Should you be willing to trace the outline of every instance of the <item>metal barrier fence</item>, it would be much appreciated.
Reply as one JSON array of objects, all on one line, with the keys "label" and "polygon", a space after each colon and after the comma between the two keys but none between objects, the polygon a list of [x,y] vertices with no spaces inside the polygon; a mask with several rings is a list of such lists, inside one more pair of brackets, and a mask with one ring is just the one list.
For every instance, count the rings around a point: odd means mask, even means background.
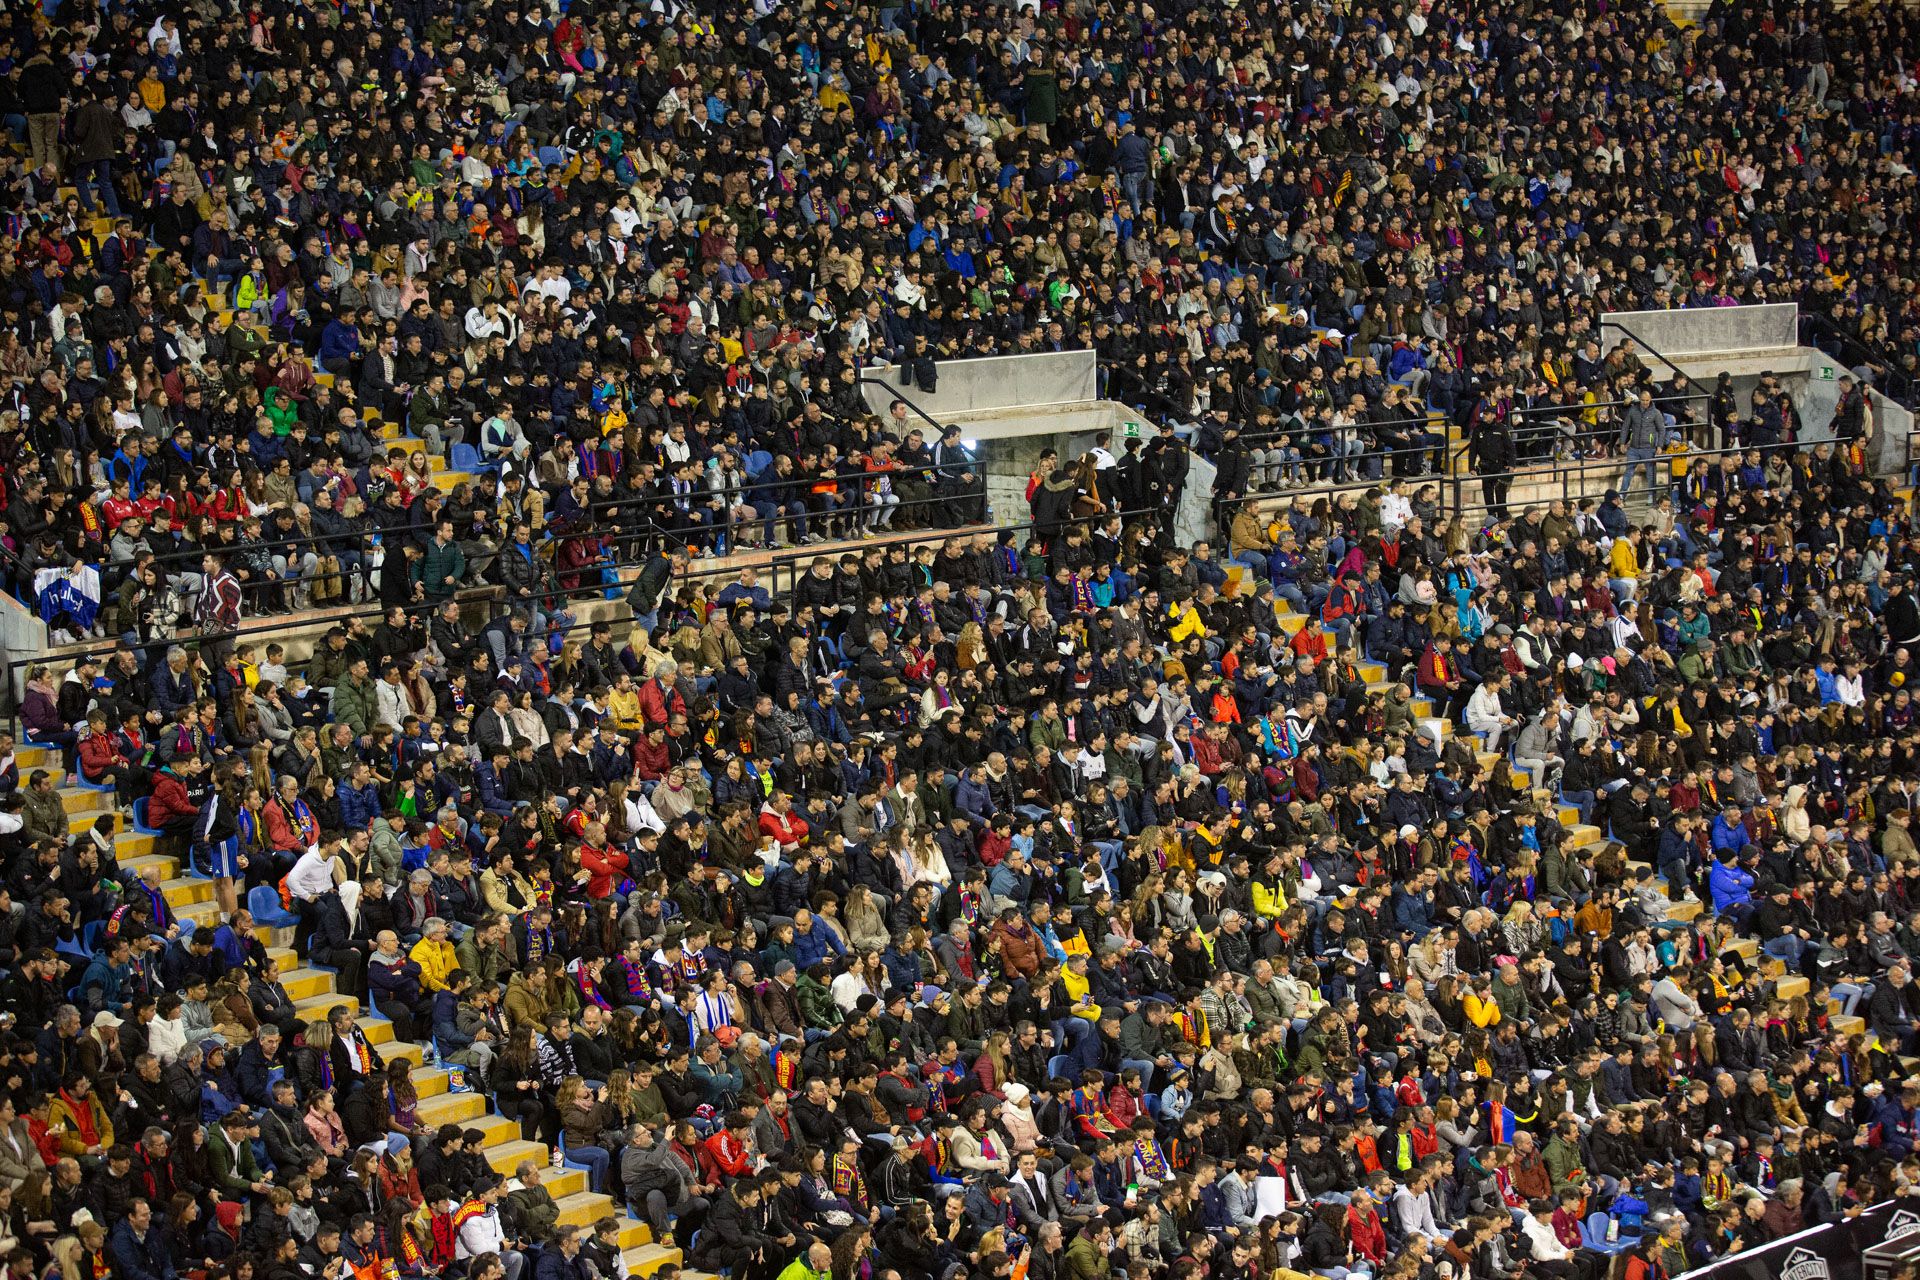
[{"label": "metal barrier fence", "polygon": [[[871,546],[904,546],[911,552],[922,545],[939,545],[956,538],[1000,537],[1040,529],[1036,522],[1029,521],[996,525],[981,523],[908,532],[878,541],[844,541],[778,551],[760,565],[693,559],[684,572],[669,578],[661,593],[664,602],[686,583],[737,576],[745,566],[767,575],[767,590],[777,600],[791,593],[803,569],[817,557],[861,554]],[[677,548],[663,544],[649,548],[646,555],[631,558],[609,557],[581,567],[594,581],[538,594],[528,605],[550,614],[553,605],[627,595],[631,584],[624,575]],[[265,639],[288,632],[286,618],[246,621],[238,629],[212,634],[193,632],[133,645],[136,652],[144,652],[149,664],[159,661],[168,648],[178,645],[194,652],[207,643],[239,643]],[[6,687],[17,703],[26,670],[43,665],[66,669],[85,657],[104,659],[120,649],[124,643],[116,638],[81,648],[65,648],[59,655],[12,658],[6,663]],[[330,613],[325,620],[330,625],[344,625],[354,619],[371,622],[385,618],[390,605],[361,605]],[[478,586],[460,589],[451,598],[465,605],[500,602],[503,588]],[[1121,518],[1125,523],[1162,514],[1160,507],[1100,513],[1095,519]],[[410,618],[427,619],[447,601],[401,605]],[[604,580],[609,569],[617,581]]]}]

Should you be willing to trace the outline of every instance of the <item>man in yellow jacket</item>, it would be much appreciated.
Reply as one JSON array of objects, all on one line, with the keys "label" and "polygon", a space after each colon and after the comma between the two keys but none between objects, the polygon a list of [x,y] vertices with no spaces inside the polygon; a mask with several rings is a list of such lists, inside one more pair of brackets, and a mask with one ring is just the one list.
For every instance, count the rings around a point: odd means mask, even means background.
[{"label": "man in yellow jacket", "polygon": [[828,1280],[831,1275],[832,1261],[831,1252],[826,1244],[816,1242],[810,1245],[805,1255],[797,1257],[781,1272],[778,1280]]},{"label": "man in yellow jacket", "polygon": [[449,927],[444,919],[434,916],[424,922],[423,935],[409,953],[411,959],[420,966],[420,982],[423,989],[430,992],[437,992],[449,989],[448,978],[458,966],[455,948],[449,940]]}]

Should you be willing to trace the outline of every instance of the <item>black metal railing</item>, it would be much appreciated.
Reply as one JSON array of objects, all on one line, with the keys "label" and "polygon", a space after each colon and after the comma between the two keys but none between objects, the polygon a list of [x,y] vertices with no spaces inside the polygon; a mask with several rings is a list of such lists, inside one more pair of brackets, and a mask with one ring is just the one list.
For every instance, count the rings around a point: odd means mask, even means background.
[{"label": "black metal railing", "polygon": [[[838,556],[876,545],[915,547],[942,543],[958,537],[973,538],[1043,530],[1040,524],[1029,521],[996,525],[981,523],[915,531],[888,536],[885,542],[844,541],[777,551],[766,562],[750,566],[767,576],[768,593],[777,599],[791,592],[803,568],[819,556]],[[657,545],[638,557],[609,557],[583,565],[579,571],[594,581],[542,590],[529,603],[547,613],[558,602],[605,598],[610,591],[624,594],[630,582],[626,575],[670,548]],[[241,627],[209,636],[192,632],[144,641],[130,647],[147,655],[143,670],[160,661],[168,648],[177,645],[194,651],[207,642],[241,643],[287,634],[286,618],[244,621]],[[6,665],[6,689],[17,707],[17,693],[24,685],[23,672],[38,665],[68,667],[85,657],[106,658],[123,647],[123,641],[114,638],[80,648],[66,647],[59,654],[10,659]],[[663,603],[682,585],[706,579],[736,576],[743,565],[696,559],[662,587]],[[329,612],[324,620],[328,626],[344,625],[355,619],[371,622],[384,619],[393,606],[378,604],[349,607]],[[503,589],[489,583],[459,588],[452,598],[462,603],[495,601]],[[1124,522],[1162,514],[1158,507],[1106,512],[1070,520],[1068,524],[1119,517]],[[427,621],[447,600],[400,605],[409,617]],[[606,581],[605,570],[612,570],[614,581]]]},{"label": "black metal railing", "polygon": [[1816,313],[1801,312],[1797,318],[1802,343],[1820,350],[1852,369],[1864,368],[1873,374],[1873,387],[1889,399],[1909,409],[1920,407],[1920,385],[1893,355],[1848,332],[1827,316]]}]

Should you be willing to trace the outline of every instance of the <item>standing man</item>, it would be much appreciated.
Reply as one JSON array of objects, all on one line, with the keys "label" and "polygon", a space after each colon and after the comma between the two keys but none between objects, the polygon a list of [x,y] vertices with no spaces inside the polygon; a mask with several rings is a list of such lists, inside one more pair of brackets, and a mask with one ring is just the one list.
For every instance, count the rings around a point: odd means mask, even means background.
[{"label": "standing man", "polygon": [[113,182],[112,159],[119,145],[122,128],[117,111],[98,91],[91,92],[68,113],[66,122],[68,138],[73,150],[71,176],[80,204],[90,215],[96,211],[92,188],[98,186],[100,203],[106,216],[118,220],[122,215]]},{"label": "standing man", "polygon": [[1627,461],[1621,489],[1623,499],[1631,495],[1633,482],[1637,471],[1644,468],[1653,497],[1658,496],[1660,466],[1657,457],[1666,433],[1665,418],[1653,403],[1651,389],[1642,387],[1634,404],[1629,407],[1623,420],[1620,439]]},{"label": "standing man", "polygon": [[1469,443],[1473,471],[1481,477],[1483,504],[1494,518],[1503,520],[1507,517],[1506,499],[1512,483],[1513,443],[1509,427],[1511,395],[1503,386],[1481,404]]},{"label": "standing man", "polygon": [[59,136],[64,100],[64,77],[51,58],[47,48],[53,41],[47,40],[22,67],[18,90],[27,120],[32,167],[36,170],[46,169],[57,177],[61,171]]},{"label": "standing man", "polygon": [[196,610],[196,618],[202,636],[207,638],[210,668],[217,669],[225,664],[233,648],[232,634],[241,621],[243,600],[241,584],[219,556],[203,555],[202,566],[205,582]]}]

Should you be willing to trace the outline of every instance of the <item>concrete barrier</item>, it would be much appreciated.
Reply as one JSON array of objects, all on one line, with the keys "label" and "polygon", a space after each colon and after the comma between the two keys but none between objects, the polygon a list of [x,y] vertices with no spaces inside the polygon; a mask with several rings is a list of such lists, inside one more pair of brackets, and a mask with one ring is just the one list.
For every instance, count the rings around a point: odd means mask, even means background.
[{"label": "concrete barrier", "polygon": [[1609,348],[1625,334],[1615,324],[1629,331],[1643,345],[1677,361],[1680,356],[1789,350],[1799,345],[1797,305],[1791,303],[1608,313],[1602,316],[1602,343]]},{"label": "concrete barrier", "polygon": [[[20,658],[46,654],[48,650],[48,630],[45,624],[31,609],[8,593],[0,592],[0,650],[13,657]],[[0,711],[10,715],[16,712],[24,696],[26,667],[17,666],[10,669],[10,677],[0,689]]]},{"label": "concrete barrier", "polygon": [[1873,470],[1882,475],[1905,474],[1916,459],[1913,454],[1915,422],[1914,413],[1870,388],[1868,394],[1873,413],[1875,434],[1872,444],[1874,451]]},{"label": "concrete barrier", "polygon": [[[1722,371],[1733,375],[1737,399],[1743,406],[1754,381],[1763,371],[1781,378],[1794,397],[1804,425],[1802,443],[1831,439],[1831,423],[1839,391],[1838,379],[1851,371],[1830,355],[1799,343],[1796,304],[1766,304],[1751,306],[1606,313],[1603,317],[1603,342],[1608,346],[1630,335],[1650,350],[1643,358],[1664,382],[1669,372],[1651,352],[1670,358],[1703,390],[1711,388]],[[1870,448],[1869,469],[1876,475],[1892,475],[1906,470],[1915,415],[1869,388],[1877,436]]]},{"label": "concrete barrier", "polygon": [[938,362],[936,388],[932,391],[903,383],[897,365],[866,369],[863,390],[870,408],[883,417],[895,395],[902,395],[937,420],[960,415],[1037,409],[1099,400],[1097,355],[1090,350]]}]

